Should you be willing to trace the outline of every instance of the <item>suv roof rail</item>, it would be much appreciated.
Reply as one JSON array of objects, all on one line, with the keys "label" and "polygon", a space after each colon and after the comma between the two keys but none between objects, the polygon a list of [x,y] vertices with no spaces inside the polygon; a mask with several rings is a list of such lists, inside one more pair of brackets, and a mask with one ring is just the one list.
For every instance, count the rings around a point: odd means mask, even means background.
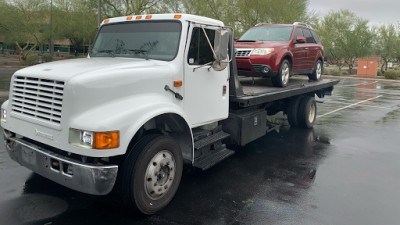
[{"label": "suv roof rail", "polygon": [[264,23],[259,23],[254,26],[265,25],[269,24],[271,23],[267,23],[263,22]]},{"label": "suv roof rail", "polygon": [[312,29],[313,28],[309,25],[305,23],[301,22],[294,22],[293,25],[302,25]]}]

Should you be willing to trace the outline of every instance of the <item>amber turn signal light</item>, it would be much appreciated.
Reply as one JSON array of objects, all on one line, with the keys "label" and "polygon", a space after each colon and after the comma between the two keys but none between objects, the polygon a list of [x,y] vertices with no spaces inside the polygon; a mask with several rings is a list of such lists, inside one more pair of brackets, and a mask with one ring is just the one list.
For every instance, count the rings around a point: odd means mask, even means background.
[{"label": "amber turn signal light", "polygon": [[107,149],[118,148],[119,146],[119,131],[114,131],[110,132],[94,132],[93,137],[94,135],[93,145],[93,149]]},{"label": "amber turn signal light", "polygon": [[180,87],[184,84],[183,83],[182,81],[174,81],[174,87]]}]

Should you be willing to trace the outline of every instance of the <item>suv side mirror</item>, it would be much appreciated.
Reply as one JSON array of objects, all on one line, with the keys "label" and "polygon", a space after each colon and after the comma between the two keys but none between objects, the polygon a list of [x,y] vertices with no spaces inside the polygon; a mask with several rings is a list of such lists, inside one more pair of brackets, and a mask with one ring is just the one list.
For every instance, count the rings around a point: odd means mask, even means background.
[{"label": "suv side mirror", "polygon": [[306,41],[305,37],[297,37],[296,39],[296,43],[305,43]]},{"label": "suv side mirror", "polygon": [[217,30],[216,30],[215,34],[214,45],[215,57],[216,57],[214,62],[213,62],[212,66],[214,70],[219,71],[223,70],[227,67],[229,63],[228,56],[228,52],[229,34],[229,30],[225,28],[221,28]]}]

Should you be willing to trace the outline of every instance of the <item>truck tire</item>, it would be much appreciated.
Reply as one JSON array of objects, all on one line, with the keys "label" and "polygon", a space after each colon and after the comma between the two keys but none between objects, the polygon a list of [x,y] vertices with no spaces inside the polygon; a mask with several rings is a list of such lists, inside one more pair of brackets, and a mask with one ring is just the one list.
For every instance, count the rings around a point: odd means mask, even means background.
[{"label": "truck tire", "polygon": [[301,96],[293,97],[289,102],[289,104],[287,110],[287,116],[289,124],[293,127],[297,127],[299,126],[298,119],[299,115],[298,110],[299,112],[299,106],[301,101],[304,96],[300,95]]},{"label": "truck tire", "polygon": [[317,109],[315,98],[310,96],[304,96],[302,100],[300,102],[298,113],[298,123],[299,127],[304,128],[312,128],[314,124],[316,119]]},{"label": "truck tire", "polygon": [[286,59],[284,59],[281,63],[279,68],[278,73],[276,76],[272,77],[271,78],[273,86],[278,87],[285,87],[288,85],[289,79],[291,72],[291,66],[290,62]]},{"label": "truck tire", "polygon": [[144,137],[132,148],[123,164],[122,170],[121,191],[122,199],[128,206],[144,214],[149,215],[153,214],[167,206],[174,196],[178,188],[182,175],[183,163],[182,154],[179,146],[170,136],[154,134],[156,135],[148,135]]},{"label": "truck tire", "polygon": [[314,71],[312,72],[314,73],[307,75],[309,76],[309,80],[317,81],[321,79],[322,71],[323,69],[322,62],[321,60],[317,60]]}]

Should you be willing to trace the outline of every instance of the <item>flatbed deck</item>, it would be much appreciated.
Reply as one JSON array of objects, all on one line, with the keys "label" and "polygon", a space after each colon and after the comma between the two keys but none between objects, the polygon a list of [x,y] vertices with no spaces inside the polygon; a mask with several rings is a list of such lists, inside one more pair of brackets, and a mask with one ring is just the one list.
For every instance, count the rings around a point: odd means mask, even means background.
[{"label": "flatbed deck", "polygon": [[324,95],[329,94],[333,90],[333,86],[337,84],[340,80],[327,79],[323,79],[319,81],[310,81],[305,77],[291,77],[288,86],[283,88],[277,87],[273,87],[271,82],[269,78],[254,78],[254,79],[247,77],[241,77],[239,78],[243,91],[244,95],[240,96],[231,97],[229,102],[236,103],[241,107],[248,107],[287,98],[298,95],[309,93],[319,93]]}]

